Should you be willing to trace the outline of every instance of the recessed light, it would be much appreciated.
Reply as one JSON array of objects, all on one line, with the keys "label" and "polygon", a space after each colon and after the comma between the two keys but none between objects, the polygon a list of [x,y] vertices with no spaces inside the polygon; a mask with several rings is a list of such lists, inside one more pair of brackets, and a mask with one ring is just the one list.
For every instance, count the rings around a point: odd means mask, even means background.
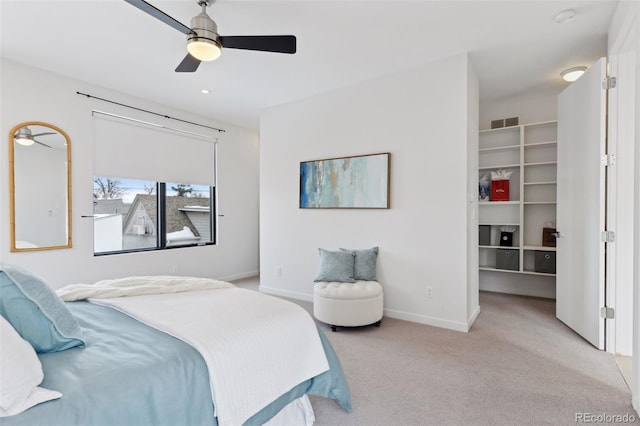
[{"label": "recessed light", "polygon": [[577,12],[573,9],[566,9],[557,14],[554,18],[554,22],[561,24],[570,21],[575,17],[576,13]]},{"label": "recessed light", "polygon": [[587,67],[583,66],[576,66],[578,67],[573,67],[565,70],[560,73],[560,74],[564,80],[568,82],[572,82],[578,79],[587,69]]},{"label": "recessed light", "polygon": [[201,92],[203,94],[210,94],[210,90],[206,89],[202,89]]}]

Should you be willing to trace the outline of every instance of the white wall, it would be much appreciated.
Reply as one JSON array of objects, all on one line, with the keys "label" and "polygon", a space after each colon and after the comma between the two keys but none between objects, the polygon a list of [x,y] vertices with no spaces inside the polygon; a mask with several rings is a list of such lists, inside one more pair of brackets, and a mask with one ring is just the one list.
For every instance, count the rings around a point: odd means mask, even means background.
[{"label": "white wall", "polygon": [[479,127],[481,130],[490,129],[490,124],[492,120],[514,117],[519,117],[519,124],[526,124],[557,120],[557,97],[560,91],[537,91],[525,92],[519,95],[489,102],[483,102],[480,106],[480,118]]},{"label": "white wall", "polygon": [[[470,276],[477,272],[477,264],[468,264],[468,244],[477,245],[468,238],[468,135],[469,117],[468,108],[477,109],[477,94],[468,95],[469,88],[475,89],[474,77],[468,77],[468,57],[463,54],[445,60],[271,109],[261,116],[260,193],[260,239],[261,291],[310,300],[318,264],[318,248],[335,249],[340,247],[359,248],[379,246],[378,278],[385,290],[385,315],[460,330],[468,330],[470,313],[477,312],[478,306],[469,306],[478,296],[468,294]],[[380,152],[391,152],[391,208],[387,210],[318,210],[298,208],[299,180],[299,163],[303,161]],[[433,298],[426,298],[426,286],[433,286]]]},{"label": "white wall", "polygon": [[[0,262],[21,265],[41,275],[54,287],[76,282],[94,282],[100,279],[131,275],[172,274],[215,277],[225,279],[254,275],[258,273],[258,165],[259,159],[258,138],[255,132],[216,122],[212,119],[194,115],[138,99],[91,84],[71,79],[9,61],[1,61],[0,168],[1,205],[0,212]],[[83,219],[80,215],[91,215],[93,210],[92,197],[93,155],[91,110],[95,109],[151,121],[164,119],[77,95],[76,90],[93,95],[191,121],[226,129],[219,137],[218,150],[218,193],[219,213],[224,215],[218,222],[218,244],[214,246],[187,248],[96,257],[93,256],[93,219]],[[51,123],[65,130],[71,138],[72,154],[72,249],[22,253],[9,253],[9,207],[7,159],[7,134],[13,126],[24,121],[41,121]],[[182,127],[179,122],[167,120],[166,125],[177,128]]]}]

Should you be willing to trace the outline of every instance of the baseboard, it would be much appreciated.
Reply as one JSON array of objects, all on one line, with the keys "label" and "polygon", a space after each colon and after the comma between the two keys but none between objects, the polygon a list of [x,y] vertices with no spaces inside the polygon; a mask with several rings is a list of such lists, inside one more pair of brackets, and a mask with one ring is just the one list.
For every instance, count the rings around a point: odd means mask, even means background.
[{"label": "baseboard", "polygon": [[467,333],[471,328],[481,311],[480,306],[477,306],[476,308],[470,317],[468,318],[467,323],[467,331],[466,329]]},{"label": "baseboard", "polygon": [[[466,323],[448,320],[445,319],[420,315],[389,309],[384,309],[384,315],[388,317],[428,325],[463,332],[468,332],[480,312],[479,305]],[[279,289],[260,285],[258,289],[264,293],[287,298],[306,301],[313,302],[313,295],[309,294]]]},{"label": "baseboard", "polygon": [[465,322],[453,321],[440,318],[414,314],[390,309],[384,309],[384,315],[388,317],[412,322],[448,329],[456,331],[467,332],[469,331],[470,325]]},{"label": "baseboard", "polygon": [[260,274],[259,270],[254,270],[256,271],[251,271],[239,274],[236,274],[217,278],[218,280],[223,281],[233,281],[246,278],[257,276]]},{"label": "baseboard", "polygon": [[273,295],[299,300],[307,301],[312,302],[313,300],[313,295],[304,293],[296,292],[285,290],[269,287],[262,285],[261,284],[258,288],[260,292]]}]

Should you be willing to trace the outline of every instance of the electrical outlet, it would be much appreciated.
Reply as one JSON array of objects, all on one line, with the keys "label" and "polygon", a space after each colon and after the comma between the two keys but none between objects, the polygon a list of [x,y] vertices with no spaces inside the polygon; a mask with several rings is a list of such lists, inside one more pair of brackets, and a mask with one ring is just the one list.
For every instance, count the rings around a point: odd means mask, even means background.
[{"label": "electrical outlet", "polygon": [[428,298],[432,298],[433,296],[433,287],[431,286],[427,286],[426,289],[426,297]]},{"label": "electrical outlet", "polygon": [[176,265],[172,265],[172,273],[174,274],[178,272],[178,266]]}]

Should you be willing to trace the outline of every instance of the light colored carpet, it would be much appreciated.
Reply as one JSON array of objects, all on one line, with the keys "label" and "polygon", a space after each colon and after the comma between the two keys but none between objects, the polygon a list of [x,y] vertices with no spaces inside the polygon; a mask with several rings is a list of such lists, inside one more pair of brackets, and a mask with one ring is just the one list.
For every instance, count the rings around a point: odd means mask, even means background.
[{"label": "light colored carpet", "polygon": [[[555,302],[549,300],[483,292],[479,297],[482,311],[469,334],[384,317],[381,328],[372,327],[341,329],[336,334],[322,326],[339,357],[350,385],[354,410],[345,414],[330,400],[312,397],[317,426],[330,425],[467,425],[576,424],[577,413],[588,413],[592,415],[632,415],[638,417],[631,405],[631,394],[622,377],[611,354],[598,351],[555,318]],[[295,301],[311,313],[312,303]]]}]

